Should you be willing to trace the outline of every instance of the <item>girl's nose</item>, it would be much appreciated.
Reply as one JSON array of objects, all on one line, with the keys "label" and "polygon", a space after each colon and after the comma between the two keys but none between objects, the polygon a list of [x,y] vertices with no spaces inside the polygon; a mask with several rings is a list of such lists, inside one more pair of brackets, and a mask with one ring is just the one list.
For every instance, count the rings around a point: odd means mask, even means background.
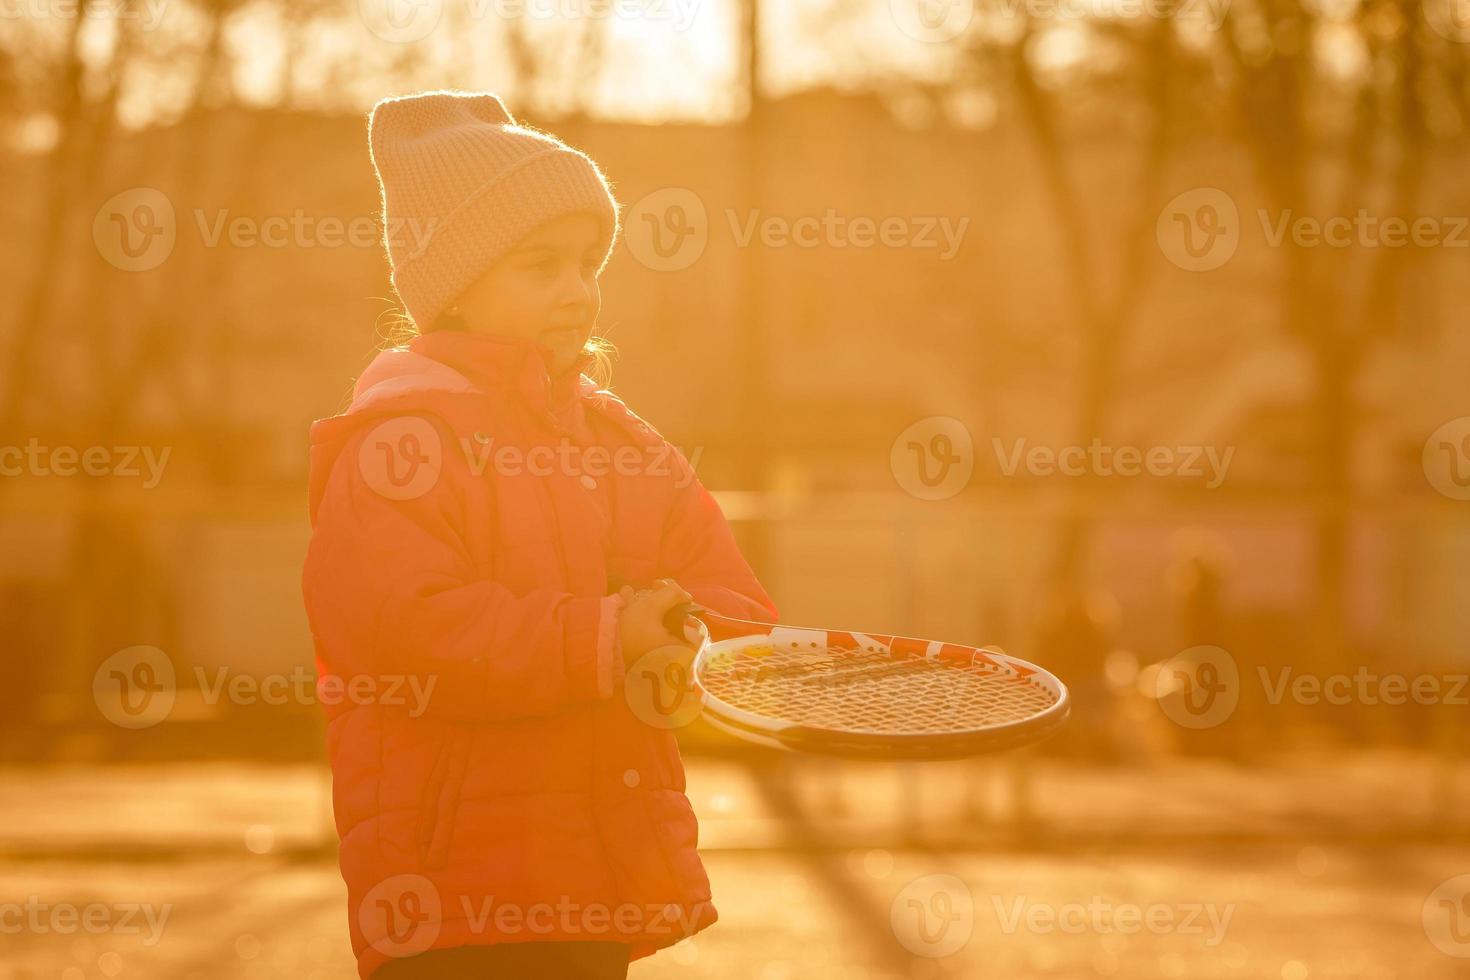
[{"label": "girl's nose", "polygon": [[593,293],[595,283],[582,275],[579,265],[573,264],[562,276],[559,283],[559,298],[563,303],[583,305],[591,304],[594,298]]}]

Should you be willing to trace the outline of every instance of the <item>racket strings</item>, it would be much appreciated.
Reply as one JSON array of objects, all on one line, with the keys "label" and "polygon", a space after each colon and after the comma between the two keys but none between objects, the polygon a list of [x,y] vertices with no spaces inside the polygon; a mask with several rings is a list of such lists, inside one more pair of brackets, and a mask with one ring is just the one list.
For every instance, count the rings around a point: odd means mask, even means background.
[{"label": "racket strings", "polygon": [[830,659],[782,665],[752,664],[738,663],[732,670],[742,680],[761,682],[782,678],[796,684],[859,682],[892,675],[920,672],[929,668],[925,661],[912,659],[900,660],[884,657],[871,663],[852,664],[848,659]]},{"label": "racket strings", "polygon": [[1024,678],[983,664],[961,665],[919,657],[895,657],[887,652],[840,648],[792,650],[765,648],[771,652],[758,656],[737,656],[706,671],[701,681],[711,694],[736,709],[791,724],[841,731],[910,735],[958,733],[1032,719],[1055,703],[1054,693]]}]

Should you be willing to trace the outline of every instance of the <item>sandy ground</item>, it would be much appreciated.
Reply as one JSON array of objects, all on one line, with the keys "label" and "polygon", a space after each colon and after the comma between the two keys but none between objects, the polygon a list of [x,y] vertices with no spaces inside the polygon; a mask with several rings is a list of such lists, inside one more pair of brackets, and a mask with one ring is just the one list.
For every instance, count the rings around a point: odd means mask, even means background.
[{"label": "sandy ground", "polygon": [[[694,938],[631,966],[630,978],[936,978],[951,977],[1428,978],[1470,975],[1470,765],[1452,769],[1412,754],[1377,754],[1329,764],[1304,758],[1263,770],[1175,760],[1138,770],[1076,768],[1054,761],[894,767],[794,760],[779,769],[704,758],[687,760],[690,795],[701,818],[701,842],[721,920]],[[0,769],[0,978],[246,979],[355,977],[347,940],[345,894],[332,853],[327,775],[317,767],[222,764]]]}]

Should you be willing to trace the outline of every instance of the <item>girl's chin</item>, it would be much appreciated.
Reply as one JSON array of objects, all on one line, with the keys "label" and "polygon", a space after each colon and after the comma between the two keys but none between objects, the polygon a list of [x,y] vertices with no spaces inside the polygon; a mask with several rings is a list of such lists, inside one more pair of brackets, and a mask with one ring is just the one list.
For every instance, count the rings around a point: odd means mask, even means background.
[{"label": "girl's chin", "polygon": [[580,349],[584,344],[586,339],[582,330],[576,328],[544,330],[538,336],[539,342],[555,350],[571,348]]},{"label": "girl's chin", "polygon": [[559,374],[567,371],[574,366],[583,349],[583,345],[579,338],[574,342],[553,343],[544,339],[540,341],[553,352],[553,372]]}]

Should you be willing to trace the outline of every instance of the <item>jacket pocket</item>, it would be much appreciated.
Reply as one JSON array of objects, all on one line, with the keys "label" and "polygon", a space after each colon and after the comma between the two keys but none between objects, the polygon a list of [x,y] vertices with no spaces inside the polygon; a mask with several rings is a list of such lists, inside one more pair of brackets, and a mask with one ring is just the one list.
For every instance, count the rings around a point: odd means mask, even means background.
[{"label": "jacket pocket", "polygon": [[434,766],[420,801],[417,834],[420,861],[425,868],[443,868],[447,862],[468,761],[469,735],[464,726],[453,726],[446,733],[436,757]]},{"label": "jacket pocket", "polygon": [[670,880],[677,893],[671,899],[687,906],[710,900],[710,883],[698,852],[698,822],[691,803],[683,792],[672,790],[658,790],[647,793],[645,797],[650,823],[648,831],[660,850]]}]

